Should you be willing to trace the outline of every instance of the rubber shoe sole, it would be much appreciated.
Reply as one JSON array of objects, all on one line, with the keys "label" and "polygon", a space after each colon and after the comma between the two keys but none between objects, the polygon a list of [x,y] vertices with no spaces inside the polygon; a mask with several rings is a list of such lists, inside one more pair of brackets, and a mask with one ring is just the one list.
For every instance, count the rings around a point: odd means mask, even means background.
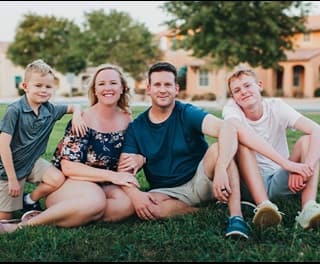
[{"label": "rubber shoe sole", "polygon": [[276,226],[280,224],[282,219],[282,217],[280,213],[276,211],[272,208],[268,207],[263,207],[265,208],[260,208],[255,215],[253,219],[253,224],[257,227],[262,228],[266,228],[272,226]]},{"label": "rubber shoe sole", "polygon": [[311,218],[308,226],[303,229],[320,229],[320,215],[316,215],[312,218]]}]

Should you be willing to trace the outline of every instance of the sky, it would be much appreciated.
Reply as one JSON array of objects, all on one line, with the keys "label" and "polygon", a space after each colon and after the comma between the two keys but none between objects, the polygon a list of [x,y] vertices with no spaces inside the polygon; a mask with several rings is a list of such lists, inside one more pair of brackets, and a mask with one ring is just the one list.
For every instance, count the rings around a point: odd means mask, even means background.
[{"label": "sky", "polygon": [[[102,8],[108,13],[112,9],[119,11],[127,12],[135,21],[142,23],[153,33],[157,33],[166,30],[166,26],[160,24],[162,23],[170,18],[160,7],[165,1],[0,1],[0,41],[14,41],[15,31],[24,14],[31,12],[41,15],[53,15],[60,18],[67,18],[74,21],[78,25],[80,26],[84,20],[84,12],[88,12]],[[311,14],[315,14],[320,15],[320,1],[313,1],[312,3]]]},{"label": "sky", "polygon": [[158,8],[166,1],[0,1],[0,19],[1,23],[0,28],[0,41],[14,41],[15,31],[24,14],[31,12],[40,15],[53,15],[60,18],[67,18],[74,21],[78,25],[80,26],[84,20],[84,13],[103,8],[107,14],[112,9],[125,12],[129,14],[133,20],[142,23],[153,33],[164,31],[166,27],[160,24],[169,18],[162,9]]}]

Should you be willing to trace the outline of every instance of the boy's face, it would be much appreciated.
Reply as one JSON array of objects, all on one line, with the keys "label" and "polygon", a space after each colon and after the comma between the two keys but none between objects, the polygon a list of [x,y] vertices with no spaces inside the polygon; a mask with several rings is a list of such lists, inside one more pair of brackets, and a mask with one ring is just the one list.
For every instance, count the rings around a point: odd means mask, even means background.
[{"label": "boy's face", "polygon": [[240,78],[235,78],[231,80],[230,85],[230,90],[233,97],[235,101],[239,106],[243,108],[247,108],[261,102],[261,96],[262,86],[261,82],[257,82],[252,76],[244,75],[242,75],[238,77]]},{"label": "boy's face", "polygon": [[39,73],[32,73],[30,77],[29,81],[23,83],[22,86],[25,92],[30,103],[37,104],[39,104],[47,102],[51,97],[54,91],[54,77],[50,74],[43,75]]},{"label": "boy's face", "polygon": [[150,96],[152,100],[152,103],[157,105],[161,107],[166,107],[171,105],[174,101],[176,96],[177,96],[179,89],[179,87],[175,82],[174,74],[170,72],[162,71],[160,72],[153,72],[150,77],[150,82],[147,87],[147,92]]}]

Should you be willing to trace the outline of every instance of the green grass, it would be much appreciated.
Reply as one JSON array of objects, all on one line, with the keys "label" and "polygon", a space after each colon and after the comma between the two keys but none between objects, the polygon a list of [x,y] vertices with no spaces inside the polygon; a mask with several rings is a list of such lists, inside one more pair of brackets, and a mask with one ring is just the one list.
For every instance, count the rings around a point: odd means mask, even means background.
[{"label": "green grass", "polygon": [[[318,261],[320,257],[320,231],[305,231],[295,225],[294,218],[300,206],[299,200],[283,200],[277,202],[281,210],[285,213],[281,226],[277,228],[271,228],[262,231],[255,229],[251,224],[250,240],[246,241],[239,240],[228,240],[224,238],[226,219],[228,212],[226,207],[211,202],[201,205],[201,210],[197,214],[175,217],[167,220],[146,222],[134,217],[120,223],[99,223],[77,228],[60,228],[51,226],[31,227],[19,230],[11,234],[0,234],[0,262],[54,262],[67,262],[71,261],[84,262],[157,262],[218,262],[222,261],[239,262],[281,261],[286,262]],[[51,135],[45,158],[50,159],[58,141],[62,137],[66,123],[71,117],[67,116],[58,121]],[[300,134],[296,132],[288,132],[290,148]],[[244,216],[249,223],[252,219],[252,212],[244,208]],[[306,114],[308,116],[320,124],[320,114]],[[141,172],[139,178],[145,188],[146,186],[144,176]],[[134,108],[134,116],[145,108]],[[2,117],[5,105],[0,105],[0,118]],[[27,185],[30,191],[35,186]],[[215,112],[216,115],[221,116],[221,112]]]}]

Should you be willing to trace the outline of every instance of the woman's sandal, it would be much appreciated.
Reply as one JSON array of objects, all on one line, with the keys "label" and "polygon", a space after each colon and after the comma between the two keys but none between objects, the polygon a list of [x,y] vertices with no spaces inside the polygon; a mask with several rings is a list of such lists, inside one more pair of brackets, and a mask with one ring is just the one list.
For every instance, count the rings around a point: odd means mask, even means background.
[{"label": "woman's sandal", "polygon": [[33,210],[29,211],[23,214],[21,218],[21,222],[25,222],[34,217],[40,214],[41,213],[43,212],[41,211],[36,210]]}]

